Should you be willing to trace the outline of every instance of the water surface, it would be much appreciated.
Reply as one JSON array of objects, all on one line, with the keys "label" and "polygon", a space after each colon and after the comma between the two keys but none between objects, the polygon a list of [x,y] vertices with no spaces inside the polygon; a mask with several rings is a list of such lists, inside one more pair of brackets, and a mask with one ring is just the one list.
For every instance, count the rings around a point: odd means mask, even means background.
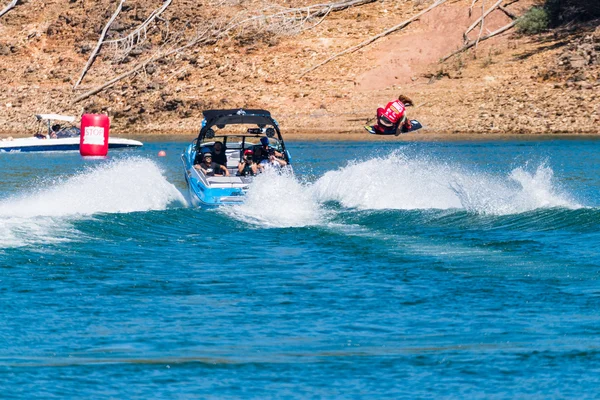
[{"label": "water surface", "polygon": [[[0,385],[3,397],[130,398],[201,398],[246,397],[333,398],[596,397],[600,382],[600,291],[597,283],[600,272],[600,142],[589,140],[425,143],[289,143],[297,175],[261,177],[254,184],[244,205],[208,210],[188,208],[179,155],[186,143],[148,143],[142,150],[112,152],[108,160],[82,160],[77,153],[0,154],[0,321]],[[158,150],[165,149],[168,157],[157,158]]]}]

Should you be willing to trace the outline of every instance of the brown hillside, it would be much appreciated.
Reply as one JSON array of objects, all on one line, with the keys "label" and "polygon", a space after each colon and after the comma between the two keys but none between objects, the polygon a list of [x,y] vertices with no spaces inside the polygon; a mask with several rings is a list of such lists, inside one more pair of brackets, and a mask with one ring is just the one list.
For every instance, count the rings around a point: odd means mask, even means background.
[{"label": "brown hillside", "polygon": [[[274,25],[269,31],[251,24],[152,63],[138,73],[77,104],[71,104],[77,96],[100,85],[160,51],[185,42],[204,29],[219,29],[235,16],[240,20],[272,4],[290,8],[322,3],[315,1],[290,0],[268,1],[173,1],[143,35],[148,39],[125,54],[122,49],[106,44],[79,88],[73,88],[103,28],[118,6],[119,1],[63,0],[38,1],[22,1],[0,19],[0,125],[5,135],[22,136],[29,134],[35,113],[55,112],[79,115],[85,112],[106,112],[112,117],[113,133],[192,135],[197,130],[203,108],[256,107],[270,109],[286,131],[310,134],[334,134],[338,138],[364,136],[362,126],[378,106],[404,92],[415,100],[417,106],[409,112],[429,127],[422,134],[451,133],[600,133],[600,29],[597,22],[535,37],[518,37],[513,30],[480,43],[477,49],[457,55],[444,63],[438,61],[462,45],[462,32],[481,15],[481,4],[476,5],[470,18],[467,11],[472,0],[447,2],[400,31],[391,34],[354,53],[342,56],[302,77],[302,72],[335,54],[397,24],[431,5],[428,1],[379,1],[329,14],[318,24],[319,18],[305,25],[316,27],[294,34],[286,24]],[[123,38],[164,3],[159,0],[128,0],[108,32],[107,39]],[[505,13],[496,10],[485,19],[484,35],[512,21]],[[521,16],[534,2],[522,0],[507,7],[513,13]],[[479,27],[469,35],[476,39]]]}]

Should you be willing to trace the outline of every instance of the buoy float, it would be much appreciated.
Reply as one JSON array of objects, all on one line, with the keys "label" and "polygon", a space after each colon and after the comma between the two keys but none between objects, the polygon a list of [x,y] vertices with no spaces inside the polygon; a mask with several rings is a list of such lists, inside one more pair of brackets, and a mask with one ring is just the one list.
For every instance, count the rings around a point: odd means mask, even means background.
[{"label": "buoy float", "polygon": [[160,150],[158,153],[159,158],[160,157],[164,157],[166,156],[166,152],[164,150]]},{"label": "buoy float", "polygon": [[103,157],[107,155],[108,151],[108,146],[110,123],[108,116],[103,114],[83,114],[81,122],[80,149],[80,154],[83,156],[90,156]]}]

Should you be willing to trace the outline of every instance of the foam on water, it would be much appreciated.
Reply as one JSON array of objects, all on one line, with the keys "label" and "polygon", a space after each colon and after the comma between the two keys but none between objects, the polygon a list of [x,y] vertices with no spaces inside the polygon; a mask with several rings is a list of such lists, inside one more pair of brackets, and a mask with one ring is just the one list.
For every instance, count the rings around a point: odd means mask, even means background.
[{"label": "foam on water", "polygon": [[555,184],[552,168],[542,164],[533,170],[523,167],[516,168],[506,175],[500,175],[468,170],[461,166],[424,158],[409,157],[398,151],[386,157],[353,162],[337,170],[327,172],[314,183],[303,183],[291,175],[265,174],[256,178],[248,193],[244,204],[219,210],[236,219],[266,227],[293,227],[315,225],[322,225],[331,221],[332,211],[323,204],[332,201],[340,203],[343,207],[364,210],[400,210],[459,209],[481,214],[499,215],[514,214],[545,208],[557,207],[573,209],[582,207]]},{"label": "foam on water", "polygon": [[166,209],[172,203],[185,204],[185,200],[179,191],[165,179],[158,165],[148,159],[138,158],[130,158],[105,163],[85,170],[75,175],[50,181],[34,182],[36,188],[0,201],[0,247],[12,247],[42,242],[45,243],[64,240],[75,235],[70,220],[93,215],[99,213],[126,213],[130,212]]},{"label": "foam on water", "polygon": [[224,207],[219,210],[229,216],[245,222],[264,227],[298,227],[321,224],[326,216],[325,210],[321,207],[305,184],[301,183],[293,174],[278,174],[274,172],[267,172],[256,177],[247,194],[244,204],[228,207]]},{"label": "foam on water", "polygon": [[445,165],[416,160],[411,160],[399,153],[395,153],[385,158],[376,158],[359,162],[353,162],[346,166],[337,170],[328,172],[313,185],[314,194],[321,202],[330,201],[336,201],[345,207],[361,209],[403,209],[456,208],[460,207],[460,202],[454,192],[447,184],[447,177],[453,171]]},{"label": "foam on water", "polygon": [[502,215],[521,213],[541,209],[558,207],[572,209],[582,208],[582,206],[561,190],[554,181],[554,174],[551,168],[545,165],[541,165],[531,172],[527,171],[523,166],[512,170],[506,177],[472,176],[458,176],[451,184],[460,200],[462,205],[466,210],[480,213]]},{"label": "foam on water", "polygon": [[397,152],[383,158],[375,158],[360,162],[353,162],[346,166],[337,170],[328,172],[311,187],[318,202],[335,201],[346,207],[365,210],[398,209],[408,210],[417,209],[464,209],[478,213],[502,215],[529,211],[541,208],[561,207],[574,209],[582,207],[568,195],[562,192],[554,182],[552,169],[542,164],[531,173],[522,167],[515,169],[506,176],[497,176],[482,172],[468,171],[459,165],[453,165],[429,159],[410,158],[401,153]]}]

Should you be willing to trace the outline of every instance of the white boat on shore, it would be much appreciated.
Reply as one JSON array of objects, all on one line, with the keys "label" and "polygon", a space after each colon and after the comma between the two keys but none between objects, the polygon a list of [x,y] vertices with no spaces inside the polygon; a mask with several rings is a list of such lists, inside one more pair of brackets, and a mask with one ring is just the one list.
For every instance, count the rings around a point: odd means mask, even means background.
[{"label": "white boat on shore", "polygon": [[[13,138],[0,140],[0,153],[57,151],[78,151],[80,143],[80,129],[72,125],[76,117],[53,114],[39,114],[35,116],[38,122],[38,128],[36,133],[32,137],[11,139]],[[121,138],[109,137],[109,149],[141,147],[143,143],[136,140]],[[64,127],[56,121],[70,124]]]}]

